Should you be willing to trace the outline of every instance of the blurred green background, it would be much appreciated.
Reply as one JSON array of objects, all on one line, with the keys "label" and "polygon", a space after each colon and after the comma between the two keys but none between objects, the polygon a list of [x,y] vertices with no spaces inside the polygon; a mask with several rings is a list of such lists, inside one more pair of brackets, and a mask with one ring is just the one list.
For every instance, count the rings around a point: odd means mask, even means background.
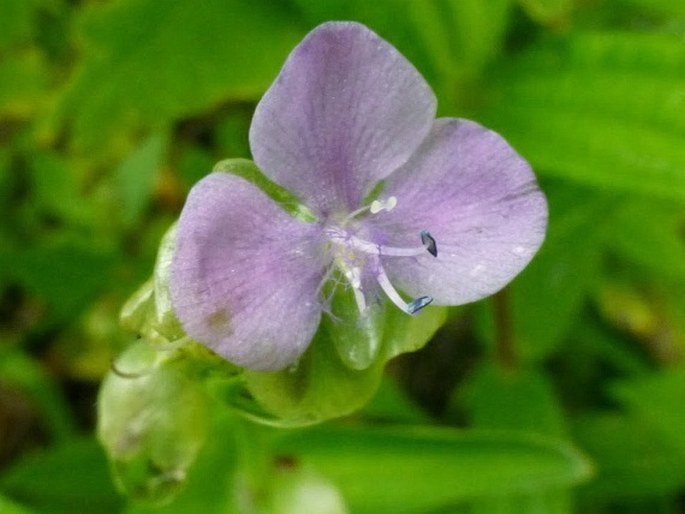
[{"label": "blurred green background", "polygon": [[[685,513],[685,3],[674,0],[161,0],[0,0],[0,513],[241,513],[234,485],[212,479],[234,470],[233,446],[216,441],[195,469],[179,499],[159,509],[134,503],[115,492],[104,455],[93,436],[97,388],[112,361],[134,338],[117,327],[121,304],[151,273],[159,240],[179,212],[189,188],[222,158],[249,157],[247,134],[253,108],[294,45],[316,24],[333,19],[360,20],[393,44],[417,66],[438,94],[440,115],[470,117],[500,132],[532,163],[549,198],[550,222],[546,244],[530,266],[496,299],[453,310],[449,321],[422,351],[395,359],[376,399],[361,413],[309,435],[309,444],[283,442],[290,452],[311,454],[311,475],[288,476],[286,463],[277,468],[283,496],[269,512],[334,512],[299,507],[290,482],[320,487],[332,494],[338,486],[351,512],[667,514]],[[345,432],[339,426],[421,425],[427,431]]]}]

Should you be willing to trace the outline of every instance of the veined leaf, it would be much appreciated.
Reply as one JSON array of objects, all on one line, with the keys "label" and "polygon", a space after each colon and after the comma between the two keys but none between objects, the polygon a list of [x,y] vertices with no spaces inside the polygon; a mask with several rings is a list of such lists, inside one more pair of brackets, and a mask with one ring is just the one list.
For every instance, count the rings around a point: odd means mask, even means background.
[{"label": "veined leaf", "polygon": [[481,114],[487,124],[500,131],[530,160],[539,172],[611,190],[646,193],[685,200],[685,147],[682,143],[685,133],[685,45],[680,38],[670,35],[602,33],[575,35],[560,43],[548,43],[533,48],[502,70],[496,77],[491,106]]},{"label": "veined leaf", "polygon": [[329,427],[300,432],[281,440],[279,450],[286,455],[294,454],[306,465],[312,465],[334,482],[354,513],[392,512],[397,514],[407,512],[426,512],[431,508],[475,497],[506,494],[571,485],[588,477],[592,466],[580,453],[567,444],[557,440],[540,439],[518,432],[463,432],[428,427],[405,429],[334,428]]},{"label": "veined leaf", "polygon": [[201,2],[159,2],[155,0],[125,0],[87,11],[82,21],[85,58],[59,107],[58,119],[72,123],[75,146],[91,149],[115,135],[122,126],[150,125],[158,127],[178,117],[204,110],[229,99],[256,99],[274,78],[285,56],[303,32],[292,20],[290,13],[277,2],[263,2],[255,4],[245,0],[209,0]]}]

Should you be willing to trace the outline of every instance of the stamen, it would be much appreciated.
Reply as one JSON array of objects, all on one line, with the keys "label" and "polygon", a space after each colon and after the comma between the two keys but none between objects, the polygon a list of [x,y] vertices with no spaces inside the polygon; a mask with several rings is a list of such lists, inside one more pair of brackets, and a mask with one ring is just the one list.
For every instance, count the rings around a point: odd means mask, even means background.
[{"label": "stamen", "polygon": [[369,242],[347,233],[343,230],[332,228],[326,231],[329,237],[332,242],[345,245],[349,248],[371,255],[379,255],[395,257],[410,257],[423,255],[427,250],[432,256],[437,256],[437,247],[434,238],[426,231],[421,232],[421,239],[424,246],[418,247],[411,247],[405,248],[381,245]]},{"label": "stamen", "polygon": [[410,302],[407,307],[408,307],[409,313],[413,315],[417,313],[422,309],[431,303],[432,303],[433,299],[431,296],[423,296],[415,299]]},{"label": "stamen", "polygon": [[397,197],[391,196],[384,200],[373,200],[369,206],[364,206],[348,214],[342,222],[341,226],[345,226],[354,218],[368,211],[372,214],[376,214],[384,210],[389,211],[393,209],[397,204]]},{"label": "stamen", "polygon": [[407,304],[392,285],[383,268],[378,262],[377,264],[377,280],[382,289],[393,303],[404,312],[411,315],[415,314],[434,300],[429,296],[424,296],[414,299]]},{"label": "stamen", "polygon": [[423,230],[420,235],[421,235],[421,239],[422,243],[426,248],[429,253],[435,257],[437,257],[437,245],[435,240],[432,236],[427,230]]}]

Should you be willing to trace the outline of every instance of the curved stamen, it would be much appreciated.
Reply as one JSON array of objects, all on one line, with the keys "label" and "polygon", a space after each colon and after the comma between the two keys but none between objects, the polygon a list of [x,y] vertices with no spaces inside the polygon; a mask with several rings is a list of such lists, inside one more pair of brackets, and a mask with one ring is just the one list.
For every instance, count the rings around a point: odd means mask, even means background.
[{"label": "curved stamen", "polygon": [[378,262],[377,265],[377,273],[376,278],[382,289],[393,303],[404,312],[408,314],[413,315],[432,302],[433,298],[429,296],[424,296],[414,299],[408,303],[404,301],[397,291],[392,285],[383,268]]},{"label": "curved stamen", "polygon": [[331,229],[329,232],[330,239],[335,242],[343,244],[352,249],[360,251],[367,254],[397,257],[409,257],[422,255],[427,251],[436,258],[437,256],[437,245],[435,239],[425,230],[421,232],[421,241],[424,246],[407,248],[381,245],[364,240],[337,229]]}]

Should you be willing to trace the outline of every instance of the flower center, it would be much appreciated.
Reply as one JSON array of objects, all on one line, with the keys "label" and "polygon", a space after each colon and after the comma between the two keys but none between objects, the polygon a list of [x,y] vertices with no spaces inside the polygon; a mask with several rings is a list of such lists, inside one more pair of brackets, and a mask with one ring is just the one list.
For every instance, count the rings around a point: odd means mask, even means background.
[{"label": "flower center", "polygon": [[358,236],[359,231],[358,227],[348,228],[354,219],[367,213],[374,215],[384,211],[390,211],[397,205],[397,199],[392,196],[383,201],[375,200],[369,205],[356,210],[345,217],[340,223],[327,225],[324,229],[324,233],[330,245],[332,266],[327,277],[335,269],[339,270],[352,288],[360,313],[366,314],[367,306],[362,284],[364,279],[370,275],[394,304],[404,312],[411,315],[415,314],[433,301],[431,296],[421,296],[406,302],[391,283],[381,261],[381,257],[419,257],[427,252],[437,258],[437,245],[435,240],[426,229],[417,234],[417,247],[402,247],[383,245]]}]

